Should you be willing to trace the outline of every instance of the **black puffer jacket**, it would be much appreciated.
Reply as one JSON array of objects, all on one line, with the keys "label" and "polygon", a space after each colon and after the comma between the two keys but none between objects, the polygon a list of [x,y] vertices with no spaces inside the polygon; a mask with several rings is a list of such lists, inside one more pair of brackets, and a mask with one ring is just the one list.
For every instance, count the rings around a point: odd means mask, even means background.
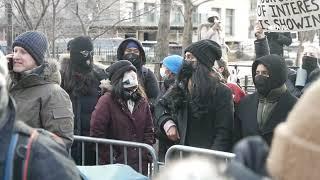
[{"label": "black puffer jacket", "polygon": [[135,42],[138,46],[138,48],[140,52],[140,58],[142,62],[142,65],[140,68],[137,68],[137,73],[140,83],[143,87],[149,100],[149,102],[154,103],[157,98],[160,94],[160,90],[157,79],[156,78],[153,72],[149,69],[143,66],[145,63],[146,65],[146,59],[145,52],[140,42],[137,40],[133,38],[129,38],[125,40],[119,45],[117,52],[117,59],[119,60],[123,60],[124,52],[128,43],[131,42]]}]

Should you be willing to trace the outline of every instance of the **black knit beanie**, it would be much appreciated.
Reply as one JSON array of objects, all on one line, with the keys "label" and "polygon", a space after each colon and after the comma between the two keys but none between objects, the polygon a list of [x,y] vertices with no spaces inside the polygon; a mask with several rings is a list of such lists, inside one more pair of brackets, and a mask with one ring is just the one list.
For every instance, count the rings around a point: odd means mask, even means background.
[{"label": "black knit beanie", "polygon": [[133,66],[131,62],[127,60],[120,60],[110,65],[106,70],[107,76],[109,80],[110,80],[112,85],[123,76],[125,72],[132,70],[136,72],[137,71],[135,67],[136,66]]},{"label": "black knit beanie", "polygon": [[33,58],[38,66],[42,64],[43,64],[46,52],[47,52],[48,44],[46,36],[43,33],[35,31],[30,31],[23,33],[16,37],[15,41],[13,43],[12,47],[18,46],[24,48]]},{"label": "black knit beanie", "polygon": [[214,65],[215,60],[220,60],[222,55],[222,51],[220,45],[214,41],[206,39],[205,40],[201,40],[197,42],[193,43],[185,49],[185,52],[189,52],[191,53],[197,58],[198,62],[210,68]]}]

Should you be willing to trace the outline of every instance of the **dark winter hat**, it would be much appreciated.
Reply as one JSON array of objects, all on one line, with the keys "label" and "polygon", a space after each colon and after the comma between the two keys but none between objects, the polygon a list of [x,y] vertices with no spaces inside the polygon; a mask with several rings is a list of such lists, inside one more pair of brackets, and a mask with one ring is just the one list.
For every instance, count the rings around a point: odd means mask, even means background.
[{"label": "dark winter hat", "polygon": [[191,52],[197,59],[200,63],[205,65],[210,68],[214,65],[215,60],[217,60],[221,59],[222,53],[222,51],[220,45],[214,41],[206,39],[205,40],[201,40],[197,42],[193,43],[185,49],[185,52]]},{"label": "dark winter hat", "polygon": [[254,61],[252,67],[252,77],[254,78],[256,75],[256,71],[257,67],[259,64],[263,64],[268,69],[269,73],[269,77],[271,78],[272,86],[273,89],[281,86],[286,82],[287,78],[287,67],[283,58],[283,57],[280,56],[275,54],[271,54],[271,55],[262,56]]},{"label": "dark winter hat", "polygon": [[70,45],[69,46],[70,52],[76,52],[78,53],[80,51],[87,50],[91,50],[89,51],[93,50],[93,44],[90,37],[86,36],[81,36],[77,37],[70,41]]},{"label": "dark winter hat", "polygon": [[43,33],[35,31],[30,31],[23,33],[16,37],[15,42],[14,40],[12,48],[13,47],[18,46],[24,48],[33,58],[36,61],[37,65],[41,65],[44,61],[44,59],[48,46],[47,38],[46,37]]},{"label": "dark winter hat", "polygon": [[120,80],[125,72],[132,70],[136,72],[137,71],[135,67],[136,66],[133,66],[131,62],[127,60],[119,60],[111,65],[106,69],[107,77],[111,82],[112,85],[115,81]]}]

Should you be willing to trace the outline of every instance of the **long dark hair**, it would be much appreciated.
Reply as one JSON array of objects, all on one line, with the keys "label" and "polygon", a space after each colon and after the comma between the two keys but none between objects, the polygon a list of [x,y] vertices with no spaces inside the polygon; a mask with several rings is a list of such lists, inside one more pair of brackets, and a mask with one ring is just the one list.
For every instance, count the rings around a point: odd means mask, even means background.
[{"label": "long dark hair", "polygon": [[[216,91],[219,81],[217,77],[213,75],[214,73],[211,69],[204,65],[199,63],[197,63],[196,67],[192,67],[185,61],[178,75],[177,81],[177,85],[179,85],[181,90],[181,83],[185,84],[182,87],[183,88],[188,89],[189,80],[191,80],[191,89],[187,91],[188,93],[184,93],[185,98],[183,99],[188,99],[189,104],[191,113],[194,119],[198,119],[202,117],[202,115],[209,112],[209,107],[214,103]],[[186,75],[192,77],[182,77]],[[192,76],[190,73],[190,68],[191,70]],[[178,82],[179,80],[180,78],[180,82]],[[174,106],[177,107],[177,105]]]}]

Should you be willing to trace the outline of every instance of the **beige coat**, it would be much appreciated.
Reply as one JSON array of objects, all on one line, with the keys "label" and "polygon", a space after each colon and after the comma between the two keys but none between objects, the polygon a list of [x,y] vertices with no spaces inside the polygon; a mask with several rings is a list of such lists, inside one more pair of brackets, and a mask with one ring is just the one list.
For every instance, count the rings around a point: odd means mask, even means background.
[{"label": "beige coat", "polygon": [[320,105],[320,80],[318,80],[307,90],[294,107],[288,116],[287,121],[279,125],[275,130],[271,148],[267,161],[268,170],[273,179],[280,180],[318,180],[320,177],[320,173],[319,169],[320,165],[320,113],[319,109]]},{"label": "beige coat", "polygon": [[30,126],[36,128],[43,128],[61,137],[66,144],[67,148],[71,147],[73,140],[73,129],[74,127],[72,105],[69,96],[60,86],[61,78],[57,63],[53,60],[46,62],[45,63],[27,74],[21,75],[18,79],[17,74],[12,73],[11,76],[12,82],[9,90],[16,102],[17,106],[17,120],[21,120]]}]

